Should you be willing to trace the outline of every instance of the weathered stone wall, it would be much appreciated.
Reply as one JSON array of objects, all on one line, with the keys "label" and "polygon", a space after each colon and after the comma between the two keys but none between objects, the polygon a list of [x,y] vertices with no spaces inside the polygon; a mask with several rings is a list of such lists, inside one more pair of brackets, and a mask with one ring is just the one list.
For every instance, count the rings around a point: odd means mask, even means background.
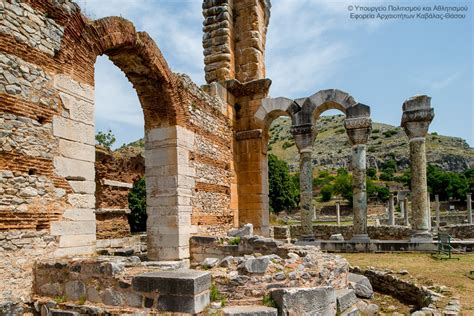
[{"label": "weathered stone wall", "polygon": [[0,269],[0,278],[3,282],[0,282],[0,305],[11,303],[14,305],[28,302],[30,301],[31,289],[33,281],[33,273],[32,269],[36,259],[43,260],[54,257],[54,253],[58,246],[58,240],[55,236],[50,236],[47,230],[38,231],[30,230],[13,230],[6,232],[0,232]]},{"label": "weathered stone wall", "polygon": [[265,78],[265,66],[264,59],[266,36],[270,15],[270,0],[226,0],[220,1],[204,0],[203,5],[203,14],[204,18],[203,29],[204,33],[203,38],[204,58],[206,77],[208,83],[227,80],[236,79],[243,83],[253,80]]},{"label": "weathered stone wall", "polygon": [[194,168],[195,178],[194,192],[191,200],[192,208],[191,224],[195,226],[194,233],[215,235],[223,233],[233,226],[235,213],[231,205],[231,187],[234,175],[232,159],[233,159],[233,137],[231,120],[228,116],[227,104],[225,99],[211,96],[199,88],[186,76],[181,76],[182,84],[191,93],[186,101],[188,105],[189,117],[187,128],[194,132],[194,138],[193,151],[189,154],[190,166]]},{"label": "weathered stone wall", "polygon": [[128,205],[128,195],[133,183],[143,177],[145,172],[145,163],[144,158],[140,151],[131,149],[127,151],[121,150],[113,152],[96,146],[95,168],[96,172],[95,178],[96,186],[95,198],[96,202],[97,239],[101,239],[126,237],[130,236],[130,227],[128,221],[129,206]]},{"label": "weathered stone wall", "polygon": [[474,237],[474,225],[470,224],[459,224],[455,225],[450,225],[442,227],[441,228],[442,231],[446,232],[453,237],[459,239],[473,239]]},{"label": "weathered stone wall", "polygon": [[[405,226],[368,226],[367,228],[369,237],[372,239],[385,240],[408,240],[411,234],[411,229]],[[313,232],[316,239],[329,240],[330,236],[334,234],[342,234],[345,240],[351,239],[353,234],[353,226],[320,225],[313,225]],[[289,227],[291,238],[298,238],[302,235],[301,226],[293,225]],[[277,229],[279,237],[283,235],[282,228]]]}]

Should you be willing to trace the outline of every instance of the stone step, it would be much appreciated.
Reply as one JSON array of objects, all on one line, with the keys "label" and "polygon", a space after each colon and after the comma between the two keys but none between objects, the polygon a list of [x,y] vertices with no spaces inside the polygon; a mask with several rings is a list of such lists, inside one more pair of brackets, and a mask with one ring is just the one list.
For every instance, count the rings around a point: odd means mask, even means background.
[{"label": "stone step", "polygon": [[265,306],[253,305],[251,306],[235,306],[225,307],[223,310],[223,315],[226,316],[277,316],[279,311],[275,308]]},{"label": "stone step", "polygon": [[134,290],[140,292],[150,294],[159,293],[156,302],[151,303],[160,311],[173,312],[196,314],[202,312],[210,302],[210,297],[211,275],[209,272],[186,269],[180,269],[182,270],[154,272],[141,274],[132,278],[132,285]]}]

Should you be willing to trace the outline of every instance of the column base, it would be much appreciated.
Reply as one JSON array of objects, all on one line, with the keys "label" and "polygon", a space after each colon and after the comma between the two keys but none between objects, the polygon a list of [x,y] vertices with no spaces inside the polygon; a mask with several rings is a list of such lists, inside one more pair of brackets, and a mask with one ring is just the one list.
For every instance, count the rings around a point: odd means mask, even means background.
[{"label": "column base", "polygon": [[370,238],[369,238],[368,234],[354,234],[350,240],[352,242],[370,242]]},{"label": "column base", "polygon": [[314,241],[316,240],[315,236],[311,235],[302,235],[299,240],[302,241],[306,241],[304,242],[310,241]]},{"label": "column base", "polygon": [[433,241],[433,237],[431,233],[428,231],[416,231],[418,232],[413,232],[410,238],[410,242],[414,242],[418,243],[423,242],[431,242]]}]

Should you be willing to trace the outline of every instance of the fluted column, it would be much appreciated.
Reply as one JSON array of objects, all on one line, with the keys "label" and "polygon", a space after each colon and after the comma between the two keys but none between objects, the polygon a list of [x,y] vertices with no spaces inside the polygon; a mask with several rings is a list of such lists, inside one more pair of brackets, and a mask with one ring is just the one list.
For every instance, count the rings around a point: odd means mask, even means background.
[{"label": "fluted column", "polygon": [[404,224],[405,226],[409,226],[409,201],[407,197],[405,197],[403,201],[404,209]]},{"label": "fluted column", "polygon": [[431,98],[425,95],[412,97],[403,103],[403,113],[401,125],[404,129],[409,139],[410,152],[411,172],[412,204],[412,241],[420,241],[431,240],[432,236],[430,230],[429,215],[427,201],[426,153],[425,144],[425,137],[431,122],[434,116],[434,111],[430,105]]},{"label": "fluted column", "polygon": [[312,226],[313,196],[312,184],[313,180],[312,169],[312,147],[315,135],[312,124],[306,124],[304,125],[292,126],[291,131],[294,137],[300,156],[300,199],[301,221],[303,238],[314,238]]},{"label": "fluted column", "polygon": [[[352,158],[351,163],[353,195],[353,240],[358,241],[368,241],[369,239],[367,231],[367,203],[366,180],[366,144],[371,131],[371,120],[368,116],[360,117],[361,116],[351,117],[348,115],[348,119],[345,119],[344,123],[352,148]],[[368,107],[363,106],[364,113]]]}]

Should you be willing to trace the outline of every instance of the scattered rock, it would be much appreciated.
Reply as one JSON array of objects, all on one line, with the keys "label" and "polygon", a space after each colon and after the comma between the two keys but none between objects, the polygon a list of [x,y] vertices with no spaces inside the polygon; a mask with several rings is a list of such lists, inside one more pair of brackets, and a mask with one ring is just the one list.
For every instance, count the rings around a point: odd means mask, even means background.
[{"label": "scattered rock", "polygon": [[230,256],[228,256],[224,258],[219,262],[218,266],[219,265],[221,267],[228,267],[232,264],[234,257]]},{"label": "scattered rock", "polygon": [[215,267],[219,263],[219,259],[217,258],[206,258],[201,264],[202,267],[207,268],[211,268]]},{"label": "scattered rock", "polygon": [[239,270],[242,271],[246,273],[256,273],[260,274],[265,273],[266,270],[270,262],[270,261],[269,257],[265,256],[257,258],[250,258],[245,261],[238,266]]},{"label": "scattered rock", "polygon": [[247,236],[249,237],[253,236],[253,225],[251,224],[245,224],[240,228],[229,231],[227,235],[230,237],[243,237]]},{"label": "scattered rock", "polygon": [[370,282],[368,278],[362,275],[351,273],[349,273],[348,277],[348,281],[349,281],[352,288],[354,289],[357,296],[363,298],[371,298],[373,294],[373,290]]},{"label": "scattered rock", "polygon": [[344,239],[343,235],[339,233],[340,234],[335,234],[331,235],[329,239],[331,240],[344,241]]},{"label": "scattered rock", "polygon": [[279,307],[283,315],[336,315],[336,299],[335,290],[331,287],[318,287],[316,288],[284,288],[276,289],[271,291],[271,296],[275,301]]},{"label": "scattered rock", "polygon": [[354,290],[352,289],[339,289],[341,290],[336,290],[337,308],[338,312],[343,312],[348,309],[357,302],[357,298]]}]

